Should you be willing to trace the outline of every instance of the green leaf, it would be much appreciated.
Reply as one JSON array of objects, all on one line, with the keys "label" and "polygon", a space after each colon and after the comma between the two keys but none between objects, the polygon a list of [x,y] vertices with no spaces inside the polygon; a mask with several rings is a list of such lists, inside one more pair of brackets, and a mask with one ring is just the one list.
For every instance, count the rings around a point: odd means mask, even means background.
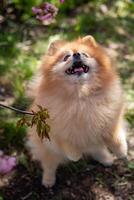
[{"label": "green leaf", "polygon": [[128,162],[128,168],[134,170],[134,162],[130,162],[129,164]]},{"label": "green leaf", "polygon": [[2,196],[0,194],[0,200],[4,200]]},{"label": "green leaf", "polygon": [[50,126],[46,123],[46,119],[49,118],[49,114],[47,109],[42,107],[43,106],[38,105],[39,111],[35,112],[36,111],[31,111],[33,112],[33,116],[30,119],[25,117],[24,115],[19,121],[18,119],[17,126],[20,127],[24,125],[31,126],[31,128],[34,124],[36,126],[36,130],[39,137],[42,139],[45,137],[49,139],[50,139],[49,134],[50,130]]}]

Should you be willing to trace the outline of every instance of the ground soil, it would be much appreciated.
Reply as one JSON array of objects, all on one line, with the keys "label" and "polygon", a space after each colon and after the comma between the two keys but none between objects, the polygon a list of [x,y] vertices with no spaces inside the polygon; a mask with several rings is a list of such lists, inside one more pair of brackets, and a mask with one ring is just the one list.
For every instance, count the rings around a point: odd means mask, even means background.
[{"label": "ground soil", "polygon": [[[8,180],[8,184],[2,187],[1,188],[1,193],[3,194],[4,200],[130,200],[134,199],[134,170],[128,168],[128,162],[119,160],[114,162],[113,166],[108,168],[104,167],[100,164],[94,161],[89,161],[89,165],[80,169],[79,168],[77,163],[73,166],[63,167],[65,166],[60,167],[57,173],[57,181],[55,186],[51,189],[47,189],[41,185],[41,170],[38,164],[30,162],[30,167],[28,168],[23,165],[18,165],[12,174],[12,178]],[[78,168],[74,168],[75,165]]]}]

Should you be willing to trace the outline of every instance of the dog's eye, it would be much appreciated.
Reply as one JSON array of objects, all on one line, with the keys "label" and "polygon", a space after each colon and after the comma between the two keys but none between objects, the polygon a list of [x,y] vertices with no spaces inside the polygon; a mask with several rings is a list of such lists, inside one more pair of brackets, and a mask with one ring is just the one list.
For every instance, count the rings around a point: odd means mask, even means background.
[{"label": "dog's eye", "polygon": [[70,56],[71,55],[66,55],[63,60],[63,61],[67,61],[67,60]]},{"label": "dog's eye", "polygon": [[84,53],[81,54],[85,56],[85,57],[89,57],[88,54]]}]

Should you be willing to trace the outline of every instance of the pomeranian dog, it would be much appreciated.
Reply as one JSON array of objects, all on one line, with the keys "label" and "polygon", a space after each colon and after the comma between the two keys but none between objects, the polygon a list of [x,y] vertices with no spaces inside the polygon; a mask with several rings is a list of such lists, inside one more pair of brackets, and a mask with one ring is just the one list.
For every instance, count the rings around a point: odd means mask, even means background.
[{"label": "pomeranian dog", "polygon": [[126,136],[123,124],[123,96],[119,78],[114,67],[113,67],[109,57],[101,45],[98,44],[93,37],[89,35],[71,42],[61,40],[57,40],[51,43],[45,56],[40,69],[40,77],[37,86],[33,87],[34,101],[31,109],[36,110],[38,109],[37,105],[47,108],[50,114],[50,119],[48,120],[51,130],[49,134],[50,140],[44,138],[42,142],[36,132],[36,127],[30,129],[28,135],[28,145],[34,158],[40,162],[43,170],[43,178],[42,183],[47,187],[51,187],[54,185],[56,178],[56,170],[59,164],[63,163],[68,160],[73,161],[78,161],[84,155],[89,155],[104,165],[109,167],[113,162],[113,154],[120,159],[127,155],[127,147]]}]

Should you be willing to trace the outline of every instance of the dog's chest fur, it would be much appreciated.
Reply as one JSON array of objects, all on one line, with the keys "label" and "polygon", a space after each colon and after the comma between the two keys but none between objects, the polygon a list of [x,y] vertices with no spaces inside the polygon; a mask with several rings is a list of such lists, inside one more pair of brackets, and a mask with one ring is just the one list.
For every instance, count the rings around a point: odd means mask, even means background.
[{"label": "dog's chest fur", "polygon": [[50,134],[56,138],[60,137],[62,139],[78,145],[82,147],[83,146],[88,146],[90,142],[96,144],[102,141],[102,135],[109,134],[112,130],[112,125],[114,124],[114,120],[117,118],[117,114],[120,107],[120,102],[119,98],[120,94],[120,90],[114,90],[114,94],[113,91],[108,92],[104,95],[88,96],[80,97],[76,95],[67,96],[62,99],[62,92],[56,93],[52,95],[44,94],[44,98],[40,99],[40,104],[48,109],[50,113],[50,118],[49,123],[51,127],[51,132]]}]

